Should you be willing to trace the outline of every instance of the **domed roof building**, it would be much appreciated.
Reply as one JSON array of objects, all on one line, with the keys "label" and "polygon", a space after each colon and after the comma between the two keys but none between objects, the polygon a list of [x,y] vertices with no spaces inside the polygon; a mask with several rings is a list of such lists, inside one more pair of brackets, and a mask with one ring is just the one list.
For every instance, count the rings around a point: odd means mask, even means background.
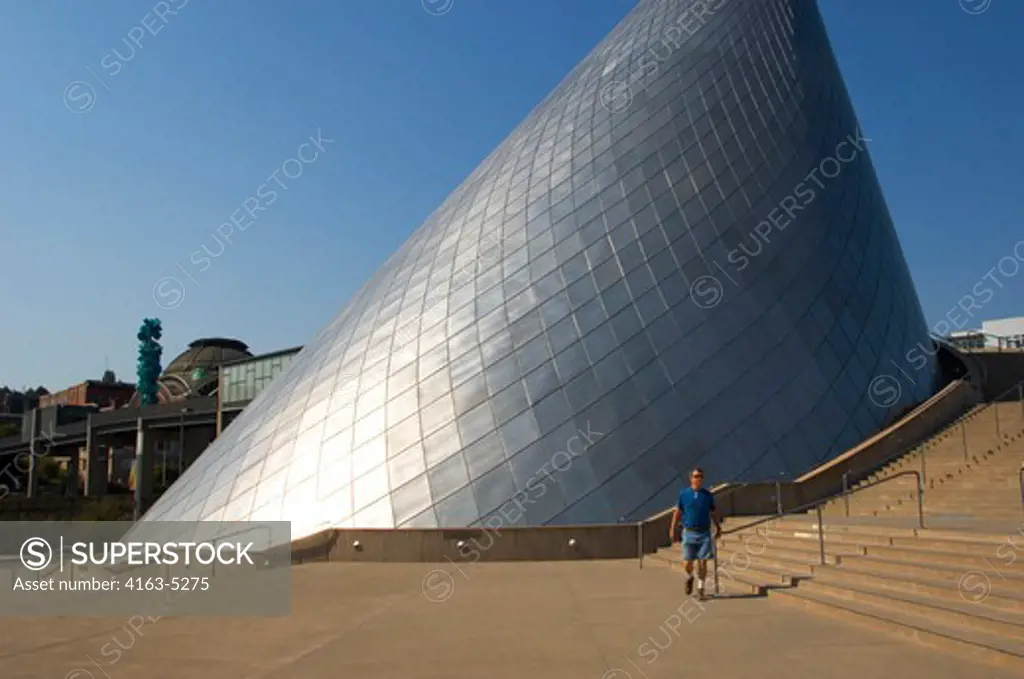
[{"label": "domed roof building", "polygon": [[[187,350],[180,354],[169,363],[158,379],[158,403],[165,403],[178,401],[197,396],[212,396],[216,393],[219,382],[219,366],[226,362],[252,357],[247,344],[236,339],[222,338],[201,338],[190,343]],[[139,396],[137,391],[128,406],[139,407]]]}]

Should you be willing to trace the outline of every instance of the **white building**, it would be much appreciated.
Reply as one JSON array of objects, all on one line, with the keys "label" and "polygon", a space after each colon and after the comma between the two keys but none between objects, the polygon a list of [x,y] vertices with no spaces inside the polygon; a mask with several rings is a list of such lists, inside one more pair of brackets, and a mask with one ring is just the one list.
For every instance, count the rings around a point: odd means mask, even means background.
[{"label": "white building", "polygon": [[1009,348],[1024,348],[1024,316],[1011,318],[983,321],[981,329],[957,331],[950,333],[949,339],[951,343],[963,349],[973,349],[990,348],[994,349]]},{"label": "white building", "polygon": [[986,336],[986,346],[1009,348],[1024,348],[1024,317],[1015,317],[982,322],[982,331]]},{"label": "white building", "polygon": [[985,347],[985,336],[983,332],[976,330],[966,330],[964,331],[955,331],[951,333],[948,338],[951,344],[961,349],[980,349]]}]

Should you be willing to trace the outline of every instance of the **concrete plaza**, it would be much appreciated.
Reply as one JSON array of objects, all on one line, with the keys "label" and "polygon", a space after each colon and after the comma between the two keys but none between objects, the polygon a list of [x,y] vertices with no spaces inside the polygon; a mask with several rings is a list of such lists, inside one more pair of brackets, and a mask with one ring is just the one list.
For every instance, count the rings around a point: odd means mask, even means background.
[{"label": "concrete plaza", "polygon": [[182,679],[213,675],[219,679],[456,678],[552,677],[592,679],[656,679],[671,677],[756,677],[783,674],[791,679],[841,679],[927,677],[931,679],[1009,679],[1011,672],[979,665],[865,628],[818,615],[768,597],[754,597],[723,589],[723,597],[699,604],[683,595],[683,579],[677,572],[632,561],[460,564],[312,564],[294,567],[292,615],[278,618],[165,618],[133,628],[126,618],[0,618],[0,675],[6,679]]}]

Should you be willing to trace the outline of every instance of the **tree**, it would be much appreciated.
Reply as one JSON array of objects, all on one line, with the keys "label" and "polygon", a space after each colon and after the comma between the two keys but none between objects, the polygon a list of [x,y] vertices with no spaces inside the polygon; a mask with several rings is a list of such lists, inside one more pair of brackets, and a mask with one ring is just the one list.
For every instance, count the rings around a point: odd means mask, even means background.
[{"label": "tree", "polygon": [[58,461],[51,457],[43,457],[40,462],[40,477],[49,481],[57,481],[62,475],[63,471]]},{"label": "tree", "polygon": [[44,387],[40,386],[34,389],[30,388],[24,388],[20,390],[11,388],[3,385],[0,389],[0,412],[7,413],[21,414],[36,406],[39,396],[49,394],[48,390]]},{"label": "tree", "polygon": [[141,403],[145,405],[157,403],[158,385],[157,381],[161,372],[161,363],[162,347],[158,341],[162,335],[161,320],[146,318],[140,328],[137,335],[139,342],[139,352],[137,366],[137,389],[140,395]]}]

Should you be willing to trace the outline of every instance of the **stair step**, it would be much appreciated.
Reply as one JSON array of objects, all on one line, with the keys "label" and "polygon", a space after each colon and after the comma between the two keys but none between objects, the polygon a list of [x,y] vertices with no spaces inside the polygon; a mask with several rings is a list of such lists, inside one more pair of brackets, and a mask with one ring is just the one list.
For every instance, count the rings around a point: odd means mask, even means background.
[{"label": "stair step", "polygon": [[[883,546],[891,544],[892,537],[863,534],[847,534],[835,532],[826,532],[823,536],[827,552],[831,551],[833,547],[847,547],[859,549],[868,545]],[[790,540],[801,540],[802,544],[819,545],[819,539],[817,531],[807,531],[798,530],[787,533],[782,533],[770,536],[773,540],[779,538]]]},{"label": "stair step", "polygon": [[982,491],[960,491],[952,487],[948,492],[939,493],[933,490],[933,496],[926,493],[924,504],[926,510],[942,507],[947,508],[955,508],[962,513],[973,513],[980,510],[991,509],[1003,510],[1015,512],[1024,519],[1024,512],[1021,507],[1019,492],[1015,492],[1008,496],[1000,496],[996,490]]},{"label": "stair step", "polygon": [[[1003,467],[994,463],[987,462],[970,468],[955,476],[962,482],[985,481],[1010,482],[1012,487],[1017,487],[1020,479],[1016,476],[1020,468],[1014,469],[1015,465]],[[948,473],[929,465],[925,472],[925,476],[930,479],[935,476],[942,476]]]},{"label": "stair step", "polygon": [[839,616],[876,629],[881,629],[895,633],[922,644],[976,660],[1018,671],[1024,671],[1024,643],[998,635],[932,621],[925,621],[892,607],[831,596],[825,590],[800,587],[778,590],[772,593],[781,601],[797,604],[822,613]]},{"label": "stair step", "polygon": [[[883,536],[907,536],[912,537],[916,535],[916,529],[908,527],[886,526],[868,523],[843,523],[825,521],[822,531],[827,535],[833,534]],[[787,516],[781,519],[775,519],[758,525],[767,526],[769,530],[781,529],[788,530],[800,530],[817,534],[818,526],[816,519],[791,516]],[[741,525],[745,525],[766,517],[749,517],[750,521],[736,522],[735,526],[726,522],[725,527],[731,535]],[[753,531],[753,527],[744,530]],[[1005,539],[1002,535],[997,537]]]},{"label": "stair step", "polygon": [[[1001,552],[997,549],[1007,542],[995,543],[988,541],[977,541],[958,539],[946,537],[922,537],[913,538],[901,537],[888,538],[890,547],[901,549],[906,548],[918,550],[924,552],[956,552],[967,549],[976,549],[987,550],[986,554],[990,553],[995,558],[1006,551]],[[1021,547],[1024,549],[1024,542]],[[1024,557],[1020,560],[1024,562]]]},{"label": "stair step", "polygon": [[1006,509],[998,510],[994,509],[978,512],[965,513],[962,508],[950,508],[937,508],[931,511],[925,511],[925,521],[927,526],[929,517],[972,517],[977,520],[998,518],[1002,521],[1020,521],[1022,518],[1020,511]]},{"label": "stair step", "polygon": [[1011,591],[1007,590],[996,593],[979,578],[968,579],[961,575],[960,582],[941,581],[925,578],[906,578],[895,575],[882,576],[862,573],[856,570],[854,564],[848,563],[836,568],[826,566],[813,569],[813,581],[843,584],[857,588],[868,587],[932,597],[959,602],[967,601],[973,605],[982,605],[996,609],[1024,614],[1024,591],[1019,590]]},{"label": "stair step", "polygon": [[999,533],[981,532],[935,528],[918,529],[918,535],[924,539],[983,545],[999,546],[1007,543],[1008,534]]},{"label": "stair step", "polygon": [[[768,550],[776,551],[778,549],[788,550],[793,549],[803,552],[813,550],[814,554],[819,554],[820,548],[817,535],[805,537],[768,534],[769,535],[745,536],[725,536],[718,542],[720,549],[725,550],[732,549],[736,551],[758,554]],[[826,539],[825,544],[826,554],[858,556],[865,553],[864,546],[848,542],[844,543]]]},{"label": "stair step", "polygon": [[[864,558],[878,558],[900,563],[934,565],[971,570],[993,569],[992,561],[996,557],[995,553],[980,554],[949,552],[934,550],[922,550],[909,547],[879,546],[865,546],[864,551]],[[1018,562],[1015,558],[1008,562],[1002,561],[1000,572],[1007,576],[1024,578],[1024,560]]]},{"label": "stair step", "polygon": [[972,503],[969,499],[966,507],[964,501],[955,501],[951,499],[925,503],[925,513],[933,513],[941,512],[968,515],[991,511],[1000,514],[1010,514],[1019,518],[1024,518],[1024,512],[1021,511],[1020,502],[988,503]]},{"label": "stair step", "polygon": [[[903,561],[871,556],[866,556],[842,560],[842,568],[862,573],[873,574],[884,577],[895,576],[910,579],[924,579],[950,583],[953,587],[962,586],[971,590],[978,586],[973,581],[980,581],[1001,593],[1007,590],[1018,593],[1024,590],[1024,576],[1012,573],[990,570],[968,570],[961,568],[923,563],[910,563]],[[973,580],[966,579],[969,575]]]},{"label": "stair step", "polygon": [[[951,498],[960,497],[965,501],[970,501],[976,499],[1003,502],[1016,507],[1019,511],[1021,507],[1019,486],[1016,481],[1008,483],[988,481],[976,483],[970,482],[961,482],[945,487],[941,484],[934,488],[926,488],[926,496],[930,498],[943,497],[947,496]],[[928,490],[932,490],[932,495],[928,495]]]},{"label": "stair step", "polygon": [[975,480],[966,476],[954,483],[939,484],[934,488],[925,487],[925,491],[933,490],[932,495],[954,495],[959,493],[984,499],[986,496],[999,501],[1008,500],[1020,507],[1020,492],[1019,481],[1015,479],[989,480]]},{"label": "stair step", "polygon": [[986,469],[971,472],[967,474],[962,475],[961,483],[968,486],[972,484],[989,483],[997,484],[998,489],[1003,492],[1015,490],[1019,490],[1019,478],[1017,475],[1019,469],[1008,473],[1001,470],[990,470]]},{"label": "stair step", "polygon": [[[916,492],[907,491],[900,493],[875,493],[870,490],[859,494],[855,494],[849,497],[849,502],[851,506],[858,503],[870,502],[874,503],[890,501],[912,499],[916,498]],[[842,498],[837,498],[833,501],[834,505],[844,506],[846,501]]]},{"label": "stair step", "polygon": [[957,515],[982,517],[998,515],[1007,518],[1024,518],[1019,508],[1006,505],[1000,506],[990,506],[973,508],[969,511],[965,511],[963,505],[959,503],[955,504],[951,503],[947,504],[943,503],[926,508],[924,512],[926,519],[928,515]]},{"label": "stair step", "polygon": [[[857,536],[892,538],[920,538],[949,540],[974,544],[998,546],[1007,543],[1007,534],[988,532],[946,529],[940,528],[919,528],[885,525],[873,522],[851,523],[830,522],[826,521],[823,526],[826,542],[830,535],[840,535],[853,539]],[[818,529],[817,521],[813,519],[787,517],[780,521],[769,522],[761,525],[769,526],[769,530],[792,530],[817,535]]]},{"label": "stair step", "polygon": [[951,488],[947,490],[926,492],[924,505],[926,509],[942,506],[955,507],[962,511],[974,512],[980,509],[992,508],[1012,510],[1024,516],[1021,506],[1019,491],[1013,490],[1003,493],[996,489],[979,490]]},{"label": "stair step", "polygon": [[[883,554],[887,548],[918,550],[919,560],[930,561],[930,553],[956,553],[962,550],[982,550],[995,560],[1017,562],[1024,566],[1024,557],[1016,560],[1013,544],[1006,537],[1002,541],[958,539],[949,537],[900,537],[831,533],[825,533],[824,538],[826,552],[845,556],[866,555],[865,548],[869,548],[873,551],[881,549]],[[781,531],[773,530],[756,536],[739,533],[737,537],[742,536],[741,543],[747,549],[760,549],[777,545],[784,547],[795,546],[804,550],[819,550],[819,539],[817,531]],[[731,545],[736,543],[727,540],[737,538],[731,535],[723,538],[721,545]],[[1020,548],[1024,552],[1024,541]]]},{"label": "stair step", "polygon": [[800,583],[800,587],[815,591],[822,591],[829,596],[892,608],[918,619],[925,625],[933,622],[975,630],[1007,638],[1024,644],[1024,615],[1011,612],[997,610],[964,601],[938,600],[902,592],[881,590],[868,586],[856,587],[813,579]]},{"label": "stair step", "polygon": [[[732,552],[720,548],[718,558],[718,571],[729,570],[730,573],[743,572],[749,569],[756,569],[762,571],[776,573],[782,576],[799,577],[810,577],[812,565],[820,565],[820,559],[818,555],[775,550],[763,555],[753,555],[742,551]],[[827,556],[827,563],[835,563],[836,558]]]},{"label": "stair step", "polygon": [[[762,596],[770,589],[790,585],[789,581],[784,581],[777,573],[765,572],[752,569],[743,572],[729,573],[727,578],[721,572],[719,576],[719,585],[721,590],[743,594],[751,594]],[[681,557],[664,553],[660,550],[646,560],[657,566],[662,567],[685,574],[684,566]],[[713,574],[709,574],[707,586],[713,590],[714,584]]]}]

